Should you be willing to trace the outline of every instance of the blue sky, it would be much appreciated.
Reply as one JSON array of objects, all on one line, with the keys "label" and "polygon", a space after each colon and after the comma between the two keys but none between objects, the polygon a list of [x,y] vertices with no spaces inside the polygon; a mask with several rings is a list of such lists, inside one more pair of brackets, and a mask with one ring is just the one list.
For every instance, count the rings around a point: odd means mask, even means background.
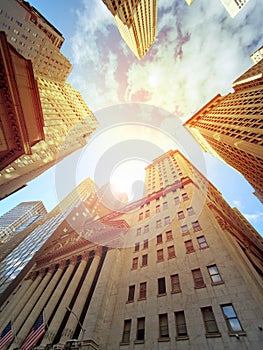
[{"label": "blue sky", "polygon": [[[133,157],[139,165],[131,181],[143,180],[140,169],[160,154],[177,145],[183,147],[187,154],[192,154],[192,144],[185,144],[181,124],[218,93],[226,94],[232,91],[231,85],[234,80],[252,65],[249,56],[262,45],[262,22],[263,4],[262,0],[251,0],[234,19],[229,16],[219,0],[196,0],[190,8],[183,0],[159,0],[157,37],[154,45],[143,59],[139,61],[129,50],[119,35],[113,18],[101,0],[30,0],[30,4],[37,8],[66,38],[61,51],[74,65],[68,80],[79,91],[101,124],[99,130],[87,148],[70,157],[65,163],[66,168],[76,164],[76,170],[71,184],[66,185],[64,195],[86,176],[92,176],[99,185],[103,185],[103,176],[97,176],[98,170],[105,175],[108,170],[103,165],[110,147],[117,148],[112,159],[122,165]],[[240,174],[208,154],[204,155],[199,154],[206,165],[201,170],[220,191],[231,206],[236,206],[247,218],[263,236],[263,213],[262,204],[252,195],[253,189]],[[24,189],[0,202],[0,211],[3,213],[22,201],[35,200],[42,200],[49,211],[61,197],[57,192],[56,184],[61,167],[56,166],[32,182]],[[151,116],[135,115],[134,119],[123,116],[123,120],[116,117],[116,106],[127,104],[129,109],[132,104],[143,106],[152,106],[153,110],[161,109],[164,115],[157,120]],[[153,137],[144,141],[131,126],[126,142],[116,136],[122,130],[120,123],[137,125],[144,123],[143,135],[149,134]],[[140,139],[145,149],[152,148],[147,157],[138,150],[136,154],[129,154],[128,150]],[[107,134],[109,139],[102,145],[98,146],[98,141]],[[100,155],[97,159],[89,149],[93,145]],[[116,169],[109,165],[109,173],[104,178],[105,182]],[[123,154],[118,158],[118,153],[121,148]],[[167,142],[163,141],[166,135]]]}]

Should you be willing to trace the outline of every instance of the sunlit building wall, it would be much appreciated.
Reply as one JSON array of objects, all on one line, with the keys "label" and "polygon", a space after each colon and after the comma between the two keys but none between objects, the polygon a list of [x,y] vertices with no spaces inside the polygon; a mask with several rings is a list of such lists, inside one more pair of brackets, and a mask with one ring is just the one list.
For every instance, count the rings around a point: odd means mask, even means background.
[{"label": "sunlit building wall", "polygon": [[157,0],[124,0],[120,1],[108,0],[103,0],[103,1],[114,17],[121,36],[134,54],[140,59],[145,55],[154,42],[156,36],[157,24]]},{"label": "sunlit building wall", "polygon": [[[153,161],[153,165],[171,175],[176,168],[177,176],[174,182],[165,184],[136,202],[129,203],[121,212],[114,211],[95,221],[83,218],[83,207],[75,207],[36,255],[31,269],[1,304],[0,313],[2,324],[7,324],[12,313],[16,336],[12,340],[9,349],[20,347],[41,311],[45,313],[46,331],[36,345],[38,349],[60,348],[117,350],[140,348],[158,350],[175,349],[217,349],[234,348],[242,343],[245,348],[260,350],[262,345],[262,332],[259,327],[263,316],[262,297],[263,290],[262,239],[238,212],[230,207],[211,183],[178,151],[170,151]],[[69,226],[74,221],[75,227]]]},{"label": "sunlit building wall", "polygon": [[221,0],[222,3],[225,8],[232,18],[236,16],[242,8],[249,0]]},{"label": "sunlit building wall", "polygon": [[252,186],[255,190],[255,194],[259,200],[263,202],[263,130],[262,125],[263,103],[263,60],[261,60],[234,81],[233,86],[235,91],[225,96],[218,95],[207,104],[184,124],[190,131],[194,130],[193,137],[199,132],[199,141],[202,137],[206,141],[201,144],[205,149],[205,143],[209,143],[210,148],[206,150],[214,149],[213,154],[217,154],[223,160],[242,174]]},{"label": "sunlit building wall", "polygon": [[27,59],[31,59],[35,74],[54,79],[61,82],[64,82],[70,73],[72,66],[68,59],[60,52],[64,39],[61,33],[33,7],[27,1],[19,0],[2,0],[0,6],[0,29],[6,33],[8,42],[21,54]]}]

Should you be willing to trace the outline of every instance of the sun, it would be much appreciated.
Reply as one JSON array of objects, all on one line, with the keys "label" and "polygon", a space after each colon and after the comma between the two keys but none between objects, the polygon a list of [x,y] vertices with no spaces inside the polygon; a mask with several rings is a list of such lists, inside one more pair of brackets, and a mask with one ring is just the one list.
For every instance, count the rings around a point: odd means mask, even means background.
[{"label": "sun", "polygon": [[122,193],[126,193],[129,200],[133,200],[136,195],[137,198],[137,191],[139,187],[143,188],[145,173],[145,167],[149,164],[143,160],[137,159],[129,159],[123,161],[115,166],[112,172],[110,179],[111,188],[113,192],[117,194]]}]

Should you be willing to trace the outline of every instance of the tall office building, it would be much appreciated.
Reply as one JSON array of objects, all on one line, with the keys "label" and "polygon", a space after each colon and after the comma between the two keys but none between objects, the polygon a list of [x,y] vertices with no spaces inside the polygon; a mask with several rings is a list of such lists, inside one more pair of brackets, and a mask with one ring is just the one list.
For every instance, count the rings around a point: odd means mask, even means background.
[{"label": "tall office building", "polygon": [[263,202],[263,133],[262,124],[263,102],[263,59],[253,66],[246,72],[233,82],[234,92],[224,96],[218,95],[207,104],[185,123],[185,125],[205,150],[209,151],[213,148],[213,154],[224,160],[228,164],[240,172],[255,189],[254,193],[261,202]]},{"label": "tall office building", "polygon": [[232,18],[236,16],[242,8],[249,0],[221,0],[222,3],[225,8]]},{"label": "tall office building", "polygon": [[[114,211],[95,221],[83,217],[82,207],[77,207],[67,217],[35,256],[34,265],[24,278],[10,288],[9,294],[1,304],[0,313],[1,324],[5,327],[12,317],[15,334],[9,344],[9,349],[21,347],[40,314],[45,314],[45,332],[38,340],[35,349],[99,349],[103,350],[130,349],[141,349],[164,350],[178,348],[183,349],[212,349],[239,348],[261,350],[263,340],[262,325],[263,314],[262,299],[263,288],[262,239],[238,212],[229,207],[215,187],[178,151],[170,151],[156,159],[146,170],[146,185],[148,190],[155,181],[156,173],[151,170],[156,167],[163,182],[141,199],[122,208],[122,212]],[[100,246],[93,238],[104,243]],[[68,225],[74,221],[75,227]],[[172,182],[169,178],[176,176]]]},{"label": "tall office building", "polygon": [[253,53],[250,57],[253,63],[255,64],[259,62],[259,61],[263,59],[263,46],[260,47],[260,48]]},{"label": "tall office building", "polygon": [[[2,232],[13,231],[9,235],[9,239],[4,241],[5,243],[0,246],[0,294],[2,299],[9,294],[8,285],[20,274],[24,267],[27,269],[31,268],[30,262],[34,255],[41,247],[59,226],[64,220],[69,228],[75,227],[75,219],[79,216],[74,212],[81,210],[83,219],[90,218],[89,213],[91,209],[85,201],[94,193],[95,189],[94,182],[88,178],[80,184],[63,199],[60,204],[53,209],[50,213],[47,213],[42,202],[28,202],[22,203],[17,206],[4,215],[0,220],[1,225],[3,228]],[[22,272],[21,277],[26,272]]]},{"label": "tall office building", "polygon": [[39,218],[39,216],[43,215],[47,213],[45,207],[41,201],[34,201],[32,202],[23,202],[19,204],[15,207],[0,217],[0,246],[5,243],[17,234],[17,232],[20,232],[26,227]]},{"label": "tall office building", "polygon": [[49,78],[55,79],[57,81],[64,82],[68,76],[72,68],[72,66],[68,59],[60,52],[64,39],[62,35],[49,21],[27,2],[23,0],[2,0],[0,7],[0,29],[6,33],[8,42],[24,57],[32,61],[33,67],[35,74]]},{"label": "tall office building", "polygon": [[122,37],[133,53],[140,59],[145,55],[154,42],[156,36],[157,24],[157,0],[123,0],[119,1],[115,0],[102,0],[114,17],[117,26]]},{"label": "tall office building", "polygon": [[[35,9],[26,2],[21,0],[5,0],[1,3],[0,12],[1,25],[7,37],[7,41],[24,57],[31,60],[33,68],[29,80],[38,87],[37,96],[40,101],[41,105],[38,117],[42,117],[42,141],[32,143],[26,154],[19,155],[15,154],[11,163],[5,164],[0,173],[0,199],[5,197],[25,186],[27,182],[39,175],[73,152],[84,146],[92,133],[99,124],[79,93],[65,81],[71,69],[71,63],[61,54],[59,50],[64,40],[61,34]],[[17,108],[14,100],[12,105],[13,89],[9,89],[7,92],[3,91],[3,96],[9,97],[2,100],[3,115],[6,125],[11,113],[15,114]],[[25,120],[28,122],[20,123],[22,129],[27,135],[26,125],[33,134],[34,128],[33,123],[29,123],[29,115],[38,108],[36,99],[32,103],[31,111],[26,103]],[[11,130],[13,138],[17,139],[15,130]],[[25,97],[25,92],[22,98],[23,103]]]}]

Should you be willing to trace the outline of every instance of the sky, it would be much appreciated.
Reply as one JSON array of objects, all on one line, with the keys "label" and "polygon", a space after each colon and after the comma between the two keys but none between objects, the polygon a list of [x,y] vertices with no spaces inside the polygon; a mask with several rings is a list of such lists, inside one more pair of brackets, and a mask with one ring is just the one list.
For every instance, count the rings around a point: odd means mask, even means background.
[{"label": "sky", "polygon": [[263,206],[252,193],[253,189],[240,174],[222,162],[208,154],[204,154],[182,125],[188,119],[205,104],[219,93],[224,95],[232,91],[232,82],[253,65],[249,55],[263,45],[262,24],[263,0],[250,0],[233,20],[219,0],[197,0],[189,7],[184,0],[159,0],[157,36],[154,44],[143,59],[138,60],[123,41],[118,31],[113,17],[101,0],[32,0],[28,2],[41,13],[63,34],[65,40],[61,52],[74,64],[68,80],[78,91],[101,124],[87,146],[29,183],[26,188],[1,201],[0,212],[4,213],[22,201],[42,200],[49,211],[78,183],[89,175],[100,186],[107,182],[114,182],[122,191],[125,187],[132,201],[143,186],[144,169],[152,160],[170,149],[179,148],[219,190],[230,205],[239,209],[256,229],[263,236]]}]

